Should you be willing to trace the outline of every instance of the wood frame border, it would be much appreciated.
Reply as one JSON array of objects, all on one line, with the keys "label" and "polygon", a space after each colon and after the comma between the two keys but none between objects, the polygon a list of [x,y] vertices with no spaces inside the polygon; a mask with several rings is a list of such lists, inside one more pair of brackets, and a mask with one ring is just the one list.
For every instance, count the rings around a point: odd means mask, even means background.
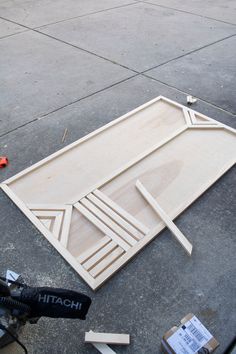
[{"label": "wood frame border", "polygon": [[[147,235],[143,238],[111,266],[95,279],[84,269],[70,253],[56,238],[52,238],[50,232],[37,218],[28,208],[26,204],[12,191],[10,187],[11,183],[25,175],[37,169],[51,160],[63,154],[69,150],[74,148],[103,131],[113,126],[161,100],[162,100],[176,107],[181,108],[186,119],[185,111],[198,115],[198,116],[208,120],[212,125],[208,124],[202,125],[197,125],[193,129],[213,129],[211,128],[225,129],[236,134],[236,130],[191,109],[183,105],[162,96],[158,97],[146,103],[126,114],[120,117],[80,139],[31,166],[4,181],[0,187],[25,215],[80,275],[93,290],[97,289],[146,245],[154,239],[160,231],[164,229],[165,225],[163,222],[153,229],[149,231]],[[170,137],[161,141],[160,143],[141,154],[137,157],[118,170],[114,172],[104,180],[100,181],[88,191],[85,191],[75,198],[77,199],[66,204],[73,204],[86,195],[100,187],[134,165],[181,133],[194,126],[190,126],[190,119],[187,120],[185,126],[178,130]],[[169,217],[173,220],[179,215],[193,202],[235,164],[235,161],[231,161],[223,166],[219,173],[206,183],[186,202],[176,208]]]}]

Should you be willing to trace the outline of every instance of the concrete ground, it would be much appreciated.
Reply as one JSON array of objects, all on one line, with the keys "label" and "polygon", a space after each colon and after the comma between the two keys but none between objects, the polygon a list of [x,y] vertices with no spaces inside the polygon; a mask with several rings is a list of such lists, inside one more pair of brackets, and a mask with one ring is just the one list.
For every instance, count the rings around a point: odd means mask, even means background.
[{"label": "concrete ground", "polygon": [[[186,93],[199,97],[194,109],[236,128],[236,5],[234,0],[155,0],[145,1],[123,0],[1,0],[0,8],[0,155],[8,155],[11,164],[5,169],[0,170],[0,180],[2,181],[97,128],[151,99],[159,95],[163,95],[186,105]],[[0,193],[1,242],[0,273],[4,274],[7,267],[23,274],[29,284],[71,288],[92,296],[93,303],[86,321],[41,319],[37,325],[26,325],[20,338],[31,354],[45,353],[94,354],[98,352],[90,345],[84,343],[84,332],[90,329],[97,331],[131,333],[132,343],[129,347],[117,347],[117,353],[148,354],[160,354],[160,340],[163,334],[189,312],[195,313],[221,343],[217,354],[223,353],[235,335],[236,321],[235,255],[236,203],[235,187],[236,170],[234,167],[177,219],[176,223],[194,244],[193,256],[189,258],[166,230],[101,288],[97,293],[93,293],[68,264],[4,194]],[[15,343],[2,353],[22,353],[21,349]],[[66,139],[62,144],[62,138],[65,128],[69,129]]]}]

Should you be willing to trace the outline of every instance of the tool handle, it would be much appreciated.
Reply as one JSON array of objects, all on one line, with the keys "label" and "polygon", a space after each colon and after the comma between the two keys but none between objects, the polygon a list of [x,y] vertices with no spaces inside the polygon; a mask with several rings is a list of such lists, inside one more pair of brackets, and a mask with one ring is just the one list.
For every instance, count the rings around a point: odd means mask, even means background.
[{"label": "tool handle", "polygon": [[26,304],[31,307],[30,317],[39,317],[43,316],[57,318],[77,318],[85,320],[88,310],[91,304],[91,299],[87,296],[83,294],[70,290],[63,289],[59,288],[41,287],[26,287],[28,288],[23,288],[21,292],[17,294],[12,294],[12,298]]}]

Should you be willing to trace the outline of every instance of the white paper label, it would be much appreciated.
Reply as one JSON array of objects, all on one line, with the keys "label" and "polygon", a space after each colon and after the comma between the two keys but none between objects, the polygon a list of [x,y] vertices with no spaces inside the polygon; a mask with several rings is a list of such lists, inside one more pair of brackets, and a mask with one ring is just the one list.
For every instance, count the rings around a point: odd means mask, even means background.
[{"label": "white paper label", "polygon": [[198,319],[195,315],[191,319],[184,324],[170,337],[167,340],[168,343],[174,351],[178,354],[189,354],[198,353],[199,350],[213,337],[209,331],[205,327]]}]

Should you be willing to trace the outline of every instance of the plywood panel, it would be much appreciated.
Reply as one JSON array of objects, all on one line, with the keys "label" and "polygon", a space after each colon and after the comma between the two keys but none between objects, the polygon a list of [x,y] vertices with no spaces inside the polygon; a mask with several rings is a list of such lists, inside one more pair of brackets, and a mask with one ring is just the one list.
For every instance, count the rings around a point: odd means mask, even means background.
[{"label": "plywood panel", "polygon": [[[171,106],[162,101],[148,105],[145,109],[129,115],[118,123],[110,126],[106,129],[86,140],[82,141],[56,157],[47,161],[36,170],[31,170],[21,178],[12,181],[11,187],[18,196],[29,203],[62,203],[73,198],[75,191],[85,190],[95,183],[109,174],[111,170],[117,169],[143,151],[160,141],[165,137],[174,132],[185,123],[182,113],[177,107]],[[65,183],[69,175],[70,177],[69,183]],[[24,188],[27,183],[28,189]],[[49,192],[44,193],[45,189]],[[158,105],[158,113],[156,105]]]},{"label": "plywood panel", "polygon": [[140,181],[165,212],[168,220],[172,220],[184,210],[236,162],[236,134],[234,130],[212,119],[167,99],[162,97],[158,97],[84,138],[74,143],[8,180],[2,184],[2,188],[23,212],[93,289],[98,288],[157,235],[165,226],[162,220],[135,187],[136,181]]}]

